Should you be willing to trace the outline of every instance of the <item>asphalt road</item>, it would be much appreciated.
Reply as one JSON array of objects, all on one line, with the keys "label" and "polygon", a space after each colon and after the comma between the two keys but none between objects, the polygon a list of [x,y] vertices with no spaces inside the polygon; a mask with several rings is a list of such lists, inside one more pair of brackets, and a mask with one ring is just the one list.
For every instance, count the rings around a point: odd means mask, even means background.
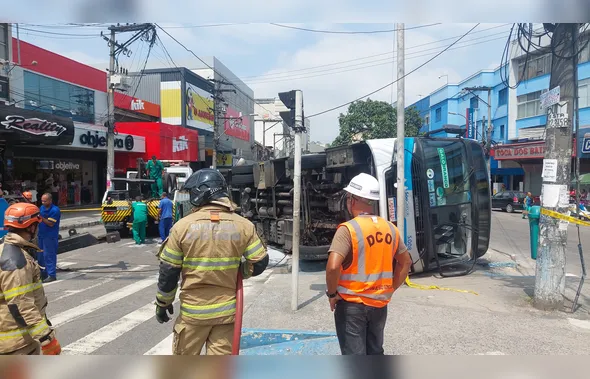
[{"label": "asphalt road", "polygon": [[[154,240],[145,245],[137,246],[129,238],[114,244],[101,244],[58,255],[58,267],[62,269],[58,271],[57,281],[44,285],[49,301],[47,312],[50,322],[57,328],[56,332],[63,349],[63,355],[142,355],[147,354],[170,355],[172,350],[172,334],[173,321],[161,326],[155,319],[155,299],[157,288],[158,261],[155,255],[157,248]],[[244,281],[244,301],[247,307],[261,291],[261,287],[272,273],[272,269],[285,260],[283,254],[271,255],[270,269],[258,277]],[[179,307],[177,302],[175,306],[174,318],[179,314]]]},{"label": "asphalt road", "polygon": [[[500,211],[493,211],[492,216],[492,236],[490,244],[490,248],[507,254],[524,256],[530,258],[530,228],[528,219],[522,219],[522,213],[514,213],[510,214]],[[566,260],[567,269],[566,272],[576,275],[580,275],[581,271],[581,264],[577,246],[578,244],[578,234],[576,225],[571,224],[568,228],[568,240]],[[590,234],[585,226],[580,226],[580,232],[585,261],[587,266],[590,262]]]},{"label": "asphalt road", "polygon": [[74,218],[79,217],[92,217],[99,218],[102,216],[101,215],[100,211],[92,210],[77,210],[73,211],[73,210],[62,209],[61,211],[62,220]]}]

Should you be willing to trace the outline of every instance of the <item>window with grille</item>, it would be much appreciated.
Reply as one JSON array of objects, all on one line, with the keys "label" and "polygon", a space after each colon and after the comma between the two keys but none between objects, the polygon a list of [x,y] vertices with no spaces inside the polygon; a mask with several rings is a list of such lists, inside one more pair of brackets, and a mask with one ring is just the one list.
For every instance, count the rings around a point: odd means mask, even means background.
[{"label": "window with grille", "polygon": [[528,94],[522,95],[517,97],[517,119],[532,117],[542,115],[544,115],[544,111],[540,108],[540,99],[541,91],[537,91]]},{"label": "window with grille", "polygon": [[579,81],[578,90],[579,108],[583,108],[590,107],[590,90],[589,92],[590,84],[590,78]]}]

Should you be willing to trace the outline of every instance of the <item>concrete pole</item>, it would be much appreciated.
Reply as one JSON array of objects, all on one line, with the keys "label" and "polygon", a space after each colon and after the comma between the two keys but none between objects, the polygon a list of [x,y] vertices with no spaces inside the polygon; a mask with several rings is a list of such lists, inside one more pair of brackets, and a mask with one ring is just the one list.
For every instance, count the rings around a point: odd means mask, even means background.
[{"label": "concrete pole", "polygon": [[303,96],[301,90],[296,90],[295,103],[295,137],[294,166],[294,175],[293,214],[292,257],[292,296],[291,307],[293,311],[298,311],[298,285],[299,263],[299,251],[301,224],[301,220],[300,211],[301,207],[300,203],[301,197],[301,165],[302,145],[303,115]]},{"label": "concrete pole", "polygon": [[[554,160],[556,171],[555,177],[543,177],[542,200],[544,209],[562,214],[568,214],[569,208],[569,191],[571,171],[572,151],[572,120],[574,112],[574,77],[574,72],[577,68],[572,57],[574,48],[573,43],[577,35],[579,24],[563,23],[558,23],[553,32],[552,43],[555,47],[555,54],[552,59],[550,83],[550,89],[560,87],[560,103],[548,107],[547,112],[545,160]],[[552,217],[542,215],[540,222],[540,233],[533,304],[535,308],[543,310],[561,310],[564,302],[566,254],[568,223]]]},{"label": "concrete pole", "polygon": [[396,27],[397,31],[397,43],[398,47],[397,64],[397,76],[398,80],[397,85],[397,150],[397,211],[397,227],[400,233],[401,238],[405,241],[405,176],[404,154],[405,128],[405,117],[404,96],[405,92],[404,83],[404,62],[405,58],[404,49],[404,23],[398,23]]},{"label": "concrete pole", "polygon": [[114,160],[115,156],[114,141],[115,113],[114,96],[114,88],[111,83],[111,77],[115,71],[115,30],[111,28],[111,35],[109,71],[107,78],[108,116],[107,139],[107,190],[115,189],[111,180],[114,176]]},{"label": "concrete pole", "polygon": [[[492,102],[491,103],[492,89],[488,87],[488,117],[487,138],[486,149],[489,153],[490,152],[491,146],[491,135],[493,127],[492,122],[492,110],[491,106]],[[488,173],[491,181],[491,160],[489,154],[487,157],[487,165]]]}]

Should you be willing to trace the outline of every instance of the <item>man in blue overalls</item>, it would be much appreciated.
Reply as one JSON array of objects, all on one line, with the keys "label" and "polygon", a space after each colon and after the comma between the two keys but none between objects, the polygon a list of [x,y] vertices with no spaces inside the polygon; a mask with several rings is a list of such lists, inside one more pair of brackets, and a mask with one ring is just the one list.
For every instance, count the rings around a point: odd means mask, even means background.
[{"label": "man in blue overalls", "polygon": [[39,263],[42,268],[41,275],[45,284],[56,280],[56,271],[58,244],[59,229],[60,223],[61,213],[58,207],[52,203],[52,194],[46,193],[41,197],[42,205],[40,208],[40,214],[43,221],[39,224],[38,239],[38,245],[43,251],[38,256]]}]

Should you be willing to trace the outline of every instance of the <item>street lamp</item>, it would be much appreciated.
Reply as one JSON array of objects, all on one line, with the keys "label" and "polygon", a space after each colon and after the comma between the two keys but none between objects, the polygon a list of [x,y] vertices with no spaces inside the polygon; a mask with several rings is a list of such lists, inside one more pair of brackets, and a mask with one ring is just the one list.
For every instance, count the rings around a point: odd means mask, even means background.
[{"label": "street lamp", "polygon": [[465,115],[460,114],[453,112],[448,112],[448,114],[460,116],[463,117],[467,122],[467,119]]}]

